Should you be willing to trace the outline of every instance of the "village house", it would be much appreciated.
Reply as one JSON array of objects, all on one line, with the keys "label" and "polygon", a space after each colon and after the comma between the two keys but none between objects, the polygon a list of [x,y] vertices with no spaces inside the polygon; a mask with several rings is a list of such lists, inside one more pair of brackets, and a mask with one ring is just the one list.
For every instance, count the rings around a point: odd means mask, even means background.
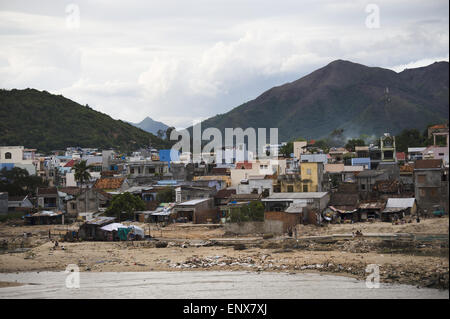
[{"label": "village house", "polygon": [[354,183],[344,183],[339,184],[337,191],[330,194],[329,207],[335,214],[337,221],[350,220],[357,221],[359,218],[357,211],[358,206],[359,202],[358,185]]},{"label": "village house", "polygon": [[364,170],[356,175],[356,180],[358,187],[359,192],[363,199],[367,199],[373,188],[373,187],[377,181],[385,180],[389,180],[389,175],[386,171],[382,170]]},{"label": "village house", "polygon": [[300,165],[301,176],[302,186],[302,192],[321,192],[329,190],[329,186],[328,175],[324,171],[324,166],[323,162],[302,162]]},{"label": "village house", "polygon": [[105,240],[105,232],[101,228],[105,226],[114,222],[116,218],[114,217],[97,217],[87,221],[81,225],[78,231],[78,237],[83,240]]},{"label": "village house", "polygon": [[446,169],[440,159],[435,159],[433,160],[416,160],[414,167],[415,197],[417,200],[418,207],[421,214],[430,215],[435,209],[442,208],[448,213],[448,168]]},{"label": "village house", "polygon": [[263,197],[267,197],[273,193],[273,183],[271,179],[266,179],[264,175],[254,175],[256,176],[251,176],[247,179],[242,180],[238,185],[236,190],[237,194],[251,194],[249,193],[258,194],[263,194]]},{"label": "village house", "polygon": [[331,159],[331,163],[343,163],[344,161],[344,156],[349,153],[344,147],[331,147],[328,153],[330,155]]},{"label": "village house", "polygon": [[193,222],[194,224],[213,223],[217,222],[219,219],[219,211],[214,206],[214,198],[205,198],[203,199],[195,199],[179,203],[174,207],[173,212],[177,221]]},{"label": "village house", "polygon": [[4,168],[11,169],[15,167],[26,169],[30,175],[36,175],[37,169],[36,170],[39,160],[35,156],[35,149],[26,149],[22,146],[0,146],[0,170]]},{"label": "village house", "polygon": [[415,198],[389,198],[384,209],[381,214],[381,220],[384,221],[391,222],[399,219],[403,219],[406,216],[415,216],[417,212],[417,207]]},{"label": "village house", "polygon": [[367,221],[371,220],[380,219],[381,217],[382,211],[385,209],[386,201],[381,200],[378,201],[368,201],[360,202],[358,206],[359,216],[359,221]]},{"label": "village house", "polygon": [[408,155],[407,156],[409,161],[413,162],[414,161],[423,159],[423,153],[426,149],[426,147],[408,147],[408,152],[407,150]]},{"label": "village house", "polygon": [[265,211],[285,211],[292,203],[297,202],[301,202],[306,203],[320,212],[321,212],[327,208],[330,198],[330,194],[327,192],[297,192],[295,193],[274,193],[270,196],[261,200],[265,206]]},{"label": "village house", "polygon": [[24,220],[25,224],[32,225],[41,225],[60,224],[64,224],[64,216],[63,212],[59,211],[48,211],[44,210],[33,214],[31,214],[24,216]]},{"label": "village house", "polygon": [[8,211],[17,211],[30,212],[34,207],[29,195],[23,195],[21,196],[15,196],[7,197],[8,201],[7,202],[7,207]]},{"label": "village house", "polygon": [[47,188],[38,188],[36,193],[37,201],[37,208],[42,208],[46,210],[59,210],[63,209],[63,205],[62,200],[59,195],[56,187],[49,187]]},{"label": "village house", "polygon": [[130,186],[127,179],[123,177],[102,177],[104,178],[97,179],[93,186],[94,189],[98,189],[102,190],[106,192],[122,192],[128,189]]},{"label": "village house", "polygon": [[181,185],[175,189],[175,201],[178,203],[184,202],[195,199],[201,199],[212,198],[217,191],[216,188],[212,187],[213,188],[207,187],[198,187],[186,185]]},{"label": "village house", "polygon": [[81,213],[96,213],[100,211],[105,211],[109,205],[112,199],[112,195],[105,192],[99,189],[91,188],[83,189],[77,197],[67,203],[67,212],[70,217],[77,217]]},{"label": "village house", "polygon": [[370,160],[370,155],[369,146],[355,146],[355,150],[356,158],[369,158]]},{"label": "village house", "polygon": [[300,160],[302,154],[306,153],[307,141],[294,141],[293,143],[294,157],[299,160]]}]

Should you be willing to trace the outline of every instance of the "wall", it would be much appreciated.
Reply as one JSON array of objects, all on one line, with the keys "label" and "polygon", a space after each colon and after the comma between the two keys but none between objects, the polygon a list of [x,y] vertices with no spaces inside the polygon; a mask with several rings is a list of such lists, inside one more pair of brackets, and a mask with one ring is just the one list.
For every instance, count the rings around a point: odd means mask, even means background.
[{"label": "wall", "polygon": [[258,191],[258,195],[262,193],[264,189],[269,189],[269,194],[270,196],[273,192],[273,184],[272,179],[250,179],[248,184],[239,184],[237,188],[237,194],[248,194],[252,193],[253,189],[257,189]]},{"label": "wall", "polygon": [[8,213],[8,193],[4,192],[5,193],[0,193],[0,214],[5,213],[5,214]]},{"label": "wall", "polygon": [[297,214],[281,212],[265,212],[265,221],[281,221],[283,226],[283,232],[287,232],[289,228],[291,228],[298,224],[301,224],[303,219],[303,214]]},{"label": "wall", "polygon": [[[442,182],[442,170],[414,170],[415,192],[415,197],[417,201],[419,209],[422,213],[425,208],[429,214],[434,210],[433,206],[438,205],[443,206],[448,212],[448,195],[447,191],[446,182]],[[419,177],[424,175],[424,178]]]},{"label": "wall", "polygon": [[228,223],[224,225],[224,231],[239,235],[259,234],[263,234],[272,233],[278,235],[283,234],[283,222],[278,220],[267,220],[263,222],[254,222],[232,223]]},{"label": "wall", "polygon": [[218,209],[205,209],[201,210],[196,210],[194,216],[194,221],[192,221],[196,224],[205,224],[209,222],[208,219],[210,219],[212,223],[216,223],[219,221],[218,214],[219,213]]}]

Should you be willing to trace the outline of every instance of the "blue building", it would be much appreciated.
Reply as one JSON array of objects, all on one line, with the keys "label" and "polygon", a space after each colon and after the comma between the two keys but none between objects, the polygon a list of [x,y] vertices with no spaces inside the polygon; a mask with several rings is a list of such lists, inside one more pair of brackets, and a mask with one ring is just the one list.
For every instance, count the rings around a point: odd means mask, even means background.
[{"label": "blue building", "polygon": [[371,169],[371,162],[370,158],[352,158],[351,161],[351,165],[354,166],[364,166],[365,169]]}]

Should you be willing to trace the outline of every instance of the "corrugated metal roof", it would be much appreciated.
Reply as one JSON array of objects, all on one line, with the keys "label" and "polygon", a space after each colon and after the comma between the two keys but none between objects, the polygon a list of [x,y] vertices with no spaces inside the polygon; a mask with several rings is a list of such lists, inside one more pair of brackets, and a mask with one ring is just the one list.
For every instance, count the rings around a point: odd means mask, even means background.
[{"label": "corrugated metal roof", "polygon": [[268,197],[264,199],[261,200],[263,201],[278,200],[285,200],[306,199],[310,199],[321,198],[328,194],[326,193],[328,192],[294,192],[290,193],[274,193]]},{"label": "corrugated metal roof", "polygon": [[413,207],[415,202],[415,198],[389,198],[386,205],[386,209],[389,208],[408,208]]},{"label": "corrugated metal roof", "polygon": [[211,198],[205,198],[203,199],[196,199],[180,203],[177,205],[188,206],[193,206],[198,204],[209,200]]},{"label": "corrugated metal roof", "polygon": [[417,152],[422,152],[427,148],[425,147],[411,147],[413,148],[408,148],[408,153]]}]

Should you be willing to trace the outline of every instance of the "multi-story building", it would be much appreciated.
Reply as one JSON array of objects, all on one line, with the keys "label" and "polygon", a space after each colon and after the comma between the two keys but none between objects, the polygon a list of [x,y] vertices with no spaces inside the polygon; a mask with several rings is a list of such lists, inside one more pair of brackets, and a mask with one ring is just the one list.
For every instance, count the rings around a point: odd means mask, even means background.
[{"label": "multi-story building", "polygon": [[0,146],[0,169],[5,168],[10,169],[14,167],[18,167],[27,170],[30,175],[36,175],[36,168],[38,164],[38,161],[35,157],[35,149],[26,149],[22,146]]},{"label": "multi-story building", "polygon": [[446,168],[443,164],[442,160],[438,159],[431,160],[416,160],[414,168],[415,196],[420,212],[429,215],[435,209],[442,208],[448,213],[448,167]]}]

